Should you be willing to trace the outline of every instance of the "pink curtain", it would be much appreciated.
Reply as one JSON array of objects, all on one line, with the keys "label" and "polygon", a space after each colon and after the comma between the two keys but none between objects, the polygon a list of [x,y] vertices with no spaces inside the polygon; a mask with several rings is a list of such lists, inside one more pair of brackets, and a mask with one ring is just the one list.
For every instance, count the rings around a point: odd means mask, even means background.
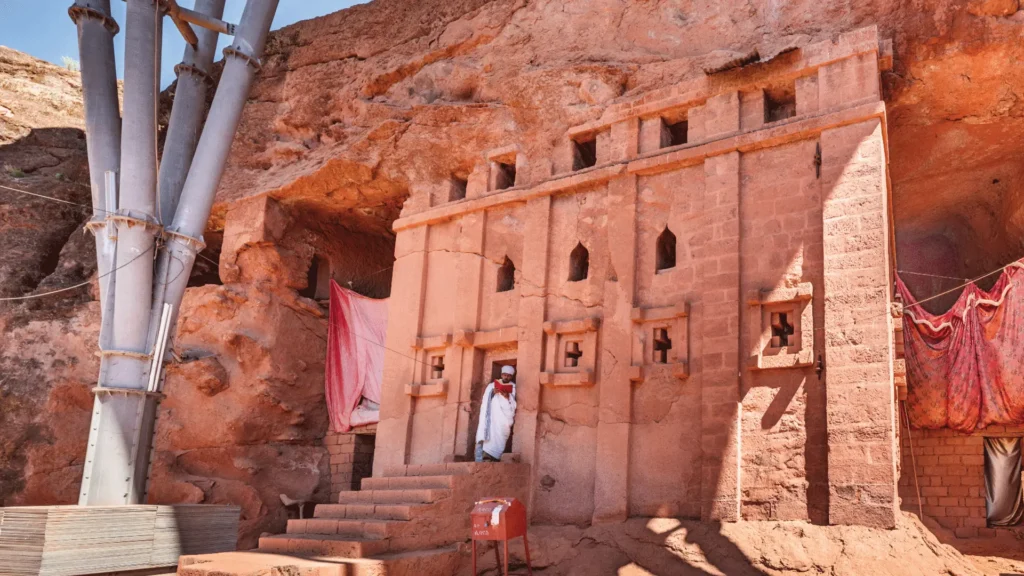
[{"label": "pink curtain", "polygon": [[950,310],[940,315],[930,314],[921,307],[913,305],[916,301],[902,281],[897,280],[897,288],[904,300],[904,337],[908,387],[908,408],[911,424],[921,428],[949,428],[965,432],[971,432],[993,424],[1012,425],[1024,424],[1024,350],[1024,265],[1024,259],[1006,268],[990,291],[985,291],[973,284],[968,285]]},{"label": "pink curtain", "polygon": [[360,409],[357,421],[353,423],[353,414],[363,397],[379,405],[381,394],[385,340],[388,311],[388,300],[378,300],[367,298],[339,286],[332,279],[331,289],[325,383],[326,395],[332,430],[345,433],[354,425],[365,424],[377,420],[372,416],[366,416],[366,411]]}]

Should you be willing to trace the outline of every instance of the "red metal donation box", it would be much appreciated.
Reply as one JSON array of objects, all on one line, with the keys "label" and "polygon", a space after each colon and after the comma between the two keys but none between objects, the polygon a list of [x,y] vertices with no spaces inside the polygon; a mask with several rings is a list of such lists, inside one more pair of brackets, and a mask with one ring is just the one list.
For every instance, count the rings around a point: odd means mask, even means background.
[{"label": "red metal donation box", "polygon": [[527,528],[526,509],[517,499],[513,498],[493,499],[477,502],[471,513],[472,529],[472,540],[506,540],[525,535]]},{"label": "red metal donation box", "polygon": [[[528,570],[531,575],[529,552],[527,537],[527,518],[526,509],[522,503],[514,498],[495,498],[477,502],[471,512],[471,525],[473,568],[473,574],[476,575],[476,541],[481,540],[504,541],[504,574],[508,575],[508,541],[513,538],[523,536]],[[497,545],[495,545],[496,562],[499,567],[502,563],[498,551]]]}]

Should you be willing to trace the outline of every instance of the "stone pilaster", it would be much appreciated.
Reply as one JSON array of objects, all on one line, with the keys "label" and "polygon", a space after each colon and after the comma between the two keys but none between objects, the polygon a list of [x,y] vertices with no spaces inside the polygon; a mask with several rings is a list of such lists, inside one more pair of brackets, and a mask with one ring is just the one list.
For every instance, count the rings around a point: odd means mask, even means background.
[{"label": "stone pilaster", "polygon": [[608,213],[608,241],[610,260],[614,275],[605,282],[600,344],[601,367],[597,381],[599,388],[599,412],[595,485],[595,500],[594,522],[626,520],[628,513],[628,475],[632,393],[630,375],[632,338],[633,334],[631,311],[634,304],[636,257],[636,213],[637,179],[635,175],[626,175],[613,180],[608,184],[609,205],[616,208]]},{"label": "stone pilaster", "polygon": [[[530,499],[532,504],[536,481],[532,478],[536,473],[536,434],[541,394],[540,379],[545,317],[545,293],[547,277],[551,196],[543,196],[529,201],[524,212],[525,228],[523,239],[523,258],[519,307],[517,365],[517,411],[514,427],[513,451],[521,454],[522,461],[531,465]],[[534,514],[534,506],[528,506],[529,511]]]},{"label": "stone pilaster", "polygon": [[829,523],[893,528],[897,512],[892,333],[890,306],[889,234],[884,142],[880,120],[871,120],[825,131],[821,134],[825,297],[825,374],[828,438]]},{"label": "stone pilaster", "polygon": [[739,199],[740,155],[738,151],[705,160],[705,185],[703,225],[708,228],[707,240],[695,254],[700,259],[699,268],[702,290],[700,333],[701,399],[702,497],[701,520],[737,521],[739,517],[740,464],[741,460],[739,383],[740,359],[740,228]]},{"label": "stone pilaster", "polygon": [[396,260],[394,265],[386,344],[380,420],[378,427],[377,446],[381,449],[374,461],[374,476],[380,476],[386,468],[404,465],[407,461],[409,450],[410,428],[413,399],[405,393],[405,386],[413,382],[416,366],[411,344],[419,334],[421,328],[427,261],[427,242],[430,226],[423,226],[399,231],[396,237]]},{"label": "stone pilaster", "polygon": [[[459,253],[459,261],[455,287],[456,301],[460,304],[455,307],[454,331],[476,331],[478,327],[484,266],[483,247],[487,215],[486,211],[468,214],[461,219],[460,233],[457,242]],[[474,369],[474,350],[455,343],[448,347],[445,360],[445,376],[449,381],[443,419],[442,444],[446,459],[453,460],[456,456],[473,457],[473,453],[467,453],[470,418],[470,403],[473,381],[476,376]]]}]

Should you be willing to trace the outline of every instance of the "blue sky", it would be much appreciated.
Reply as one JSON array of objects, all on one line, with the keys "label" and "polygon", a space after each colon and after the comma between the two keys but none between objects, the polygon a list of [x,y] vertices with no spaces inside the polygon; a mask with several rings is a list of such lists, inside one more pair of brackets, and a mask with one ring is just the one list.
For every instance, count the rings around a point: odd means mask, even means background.
[{"label": "blue sky", "polygon": [[[67,13],[67,9],[74,0],[0,0],[0,44],[61,65],[63,55],[79,60],[76,30]],[[337,11],[365,1],[361,0],[281,0],[272,28],[276,29],[286,25]],[[162,86],[167,87],[174,79],[173,67],[180,62],[185,44],[180,34],[170,21],[165,18],[162,63]],[[125,3],[121,0],[111,0],[113,15],[123,29],[115,38],[115,50],[118,60],[118,76],[121,77],[123,52]],[[238,24],[246,0],[226,0],[225,20]],[[181,6],[189,8],[194,7],[194,0],[178,0]],[[222,35],[220,39],[220,48],[226,46],[230,39]],[[217,59],[222,58],[218,48]]]}]

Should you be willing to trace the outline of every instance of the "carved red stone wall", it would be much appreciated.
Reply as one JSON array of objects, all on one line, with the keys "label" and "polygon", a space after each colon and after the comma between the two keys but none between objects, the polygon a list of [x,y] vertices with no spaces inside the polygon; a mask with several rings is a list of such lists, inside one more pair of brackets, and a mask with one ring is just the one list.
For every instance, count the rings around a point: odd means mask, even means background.
[{"label": "carved red stone wall", "polygon": [[[374,468],[470,459],[479,394],[498,361],[516,361],[519,406],[512,443],[514,456],[531,465],[530,510],[535,522],[576,523],[622,519],[629,515],[680,516],[710,520],[807,519],[822,522],[892,527],[896,510],[896,455],[893,386],[886,153],[878,75],[887,47],[867,28],[749,70],[723,72],[609,107],[600,120],[572,128],[545,158],[529,157],[518,144],[483,152],[468,180],[466,199],[450,201],[451,179],[423,185],[396,222],[397,250],[388,346],[404,354],[389,356]],[[444,356],[444,386],[420,386],[431,345],[430,358]],[[516,266],[514,290],[497,292],[497,271],[508,256]],[[667,228],[674,239],[674,265],[658,265],[658,243]],[[580,142],[595,144],[596,166],[581,161]],[[680,120],[686,119],[686,143],[680,134]],[[514,164],[516,177],[499,174]]]}]

